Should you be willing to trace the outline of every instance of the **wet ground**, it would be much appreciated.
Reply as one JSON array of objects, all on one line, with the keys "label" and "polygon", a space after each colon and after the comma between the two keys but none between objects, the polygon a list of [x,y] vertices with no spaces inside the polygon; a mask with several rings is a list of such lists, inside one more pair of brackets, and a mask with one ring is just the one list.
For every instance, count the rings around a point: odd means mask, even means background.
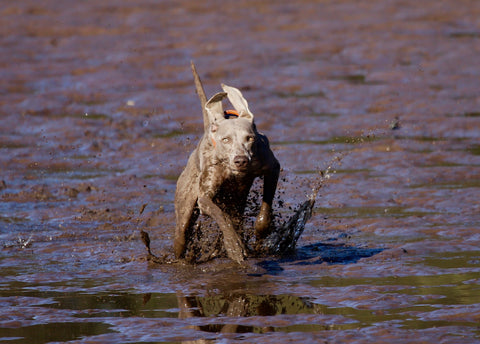
[{"label": "wet ground", "polygon": [[[274,1],[101,1],[62,2],[48,1],[5,2],[0,9],[0,307],[0,343],[147,343],[214,342],[273,343],[301,342],[480,343],[480,1],[468,1]],[[149,265],[138,230],[149,232],[155,253],[171,253],[174,223],[173,200],[176,180],[201,133],[202,118],[188,63],[194,59],[209,95],[218,91],[220,81],[241,88],[249,102],[259,128],[269,136],[273,149],[283,167],[276,207],[285,218],[311,192],[320,171],[332,167],[319,193],[313,215],[298,244],[297,254],[283,259],[251,259],[247,268],[239,268],[223,258],[199,266]]]}]

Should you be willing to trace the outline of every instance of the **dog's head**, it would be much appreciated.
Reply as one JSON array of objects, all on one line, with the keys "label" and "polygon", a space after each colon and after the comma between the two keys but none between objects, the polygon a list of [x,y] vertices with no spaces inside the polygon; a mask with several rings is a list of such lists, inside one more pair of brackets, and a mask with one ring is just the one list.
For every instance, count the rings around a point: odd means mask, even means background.
[{"label": "dog's head", "polygon": [[[254,117],[248,107],[248,103],[238,89],[222,84],[223,92],[215,94],[204,106],[208,114],[209,124],[205,135],[208,135],[215,153],[215,158],[223,163],[234,173],[238,173],[247,172],[251,166],[252,159],[255,149],[255,142],[257,134],[254,122]],[[223,108],[222,101],[226,96],[237,112],[239,116],[225,116]]]}]

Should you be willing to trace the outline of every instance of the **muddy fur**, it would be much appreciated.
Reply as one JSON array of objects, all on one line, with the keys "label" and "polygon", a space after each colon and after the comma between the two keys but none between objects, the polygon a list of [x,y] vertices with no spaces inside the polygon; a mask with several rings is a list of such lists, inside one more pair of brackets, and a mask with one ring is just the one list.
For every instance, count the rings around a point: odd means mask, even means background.
[{"label": "muddy fur", "polygon": [[[196,88],[201,102],[204,121],[204,134],[195,150],[191,153],[186,166],[178,179],[175,200],[176,225],[174,243],[175,258],[194,261],[198,250],[204,252],[207,246],[209,252],[203,256],[220,255],[222,243],[225,250],[228,257],[238,263],[242,262],[249,254],[243,236],[243,218],[248,195],[256,177],[263,177],[263,198],[255,224],[255,238],[258,246],[272,231],[272,203],[276,189],[280,168],[279,163],[270,149],[267,137],[256,130],[254,117],[248,106],[248,103],[238,89],[222,84],[223,92],[217,93],[207,101],[200,79],[192,62],[192,67]],[[200,215],[207,215],[219,227],[222,238],[221,245],[217,235],[212,237],[201,233],[209,233],[206,226],[211,227],[210,221],[198,221]],[[232,118],[226,116],[223,109],[222,101],[226,96],[238,114]],[[195,238],[208,238],[208,242],[194,245]]]}]

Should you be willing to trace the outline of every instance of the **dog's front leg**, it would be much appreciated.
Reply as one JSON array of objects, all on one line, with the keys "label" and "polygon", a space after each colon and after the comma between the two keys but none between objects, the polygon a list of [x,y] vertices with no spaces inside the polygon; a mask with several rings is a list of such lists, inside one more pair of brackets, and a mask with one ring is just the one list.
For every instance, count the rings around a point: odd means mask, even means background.
[{"label": "dog's front leg", "polygon": [[197,201],[198,206],[201,212],[213,218],[213,219],[218,225],[223,234],[223,238],[228,257],[238,263],[240,263],[246,258],[246,249],[238,233],[236,232],[235,227],[229,215],[223,212],[213,201],[213,199],[220,188],[225,178],[223,174],[224,170],[220,165],[213,165],[205,168],[203,173],[200,178],[200,195]]},{"label": "dog's front leg", "polygon": [[255,225],[256,236],[258,240],[262,240],[270,234],[271,230],[271,225],[273,216],[272,213],[272,205],[274,196],[277,186],[280,170],[280,165],[276,159],[272,155],[272,161],[269,168],[267,173],[264,174],[264,180],[263,199],[259,214],[257,217]]},{"label": "dog's front leg", "polygon": [[213,218],[217,223],[223,234],[223,238],[226,251],[229,258],[238,263],[243,262],[246,256],[246,249],[239,235],[235,230],[233,223],[229,217],[213,202],[211,197],[203,196],[198,199],[198,205],[201,212]]}]

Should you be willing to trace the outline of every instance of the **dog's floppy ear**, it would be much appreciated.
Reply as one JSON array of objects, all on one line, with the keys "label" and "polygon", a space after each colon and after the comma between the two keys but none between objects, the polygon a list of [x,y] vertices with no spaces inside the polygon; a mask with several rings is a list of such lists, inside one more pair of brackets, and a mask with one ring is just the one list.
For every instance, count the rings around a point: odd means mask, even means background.
[{"label": "dog's floppy ear", "polygon": [[224,119],[224,114],[223,110],[222,101],[227,95],[227,93],[223,92],[221,92],[216,94],[209,99],[205,105],[205,108],[207,112],[209,119],[210,124],[217,122]]},{"label": "dog's floppy ear", "polygon": [[250,111],[248,107],[248,102],[243,96],[241,92],[236,88],[228,86],[224,84],[221,84],[222,88],[227,94],[229,100],[236,110],[237,110],[241,117],[245,118],[251,121],[253,121],[254,116]]}]

